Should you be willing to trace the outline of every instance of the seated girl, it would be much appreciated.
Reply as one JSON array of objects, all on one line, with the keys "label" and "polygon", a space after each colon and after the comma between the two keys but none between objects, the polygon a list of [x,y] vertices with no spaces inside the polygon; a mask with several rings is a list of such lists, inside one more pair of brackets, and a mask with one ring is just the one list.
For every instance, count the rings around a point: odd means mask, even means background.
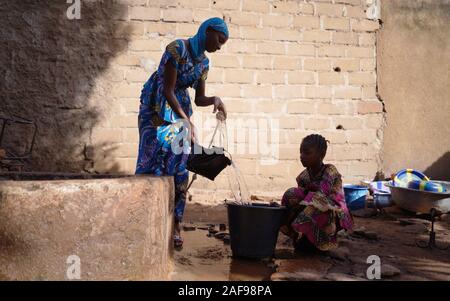
[{"label": "seated girl", "polygon": [[286,206],[289,212],[284,224],[281,228],[281,232],[292,238],[297,251],[327,251],[337,247],[337,232],[342,229],[351,230],[353,221],[346,205],[343,190],[341,176],[335,166],[330,164],[324,164],[323,160],[326,154],[327,148],[327,140],[320,135],[315,134],[307,136],[303,139],[300,147],[300,158],[302,165],[306,168],[296,179],[298,187],[288,189],[284,194],[282,200],[282,205]]}]

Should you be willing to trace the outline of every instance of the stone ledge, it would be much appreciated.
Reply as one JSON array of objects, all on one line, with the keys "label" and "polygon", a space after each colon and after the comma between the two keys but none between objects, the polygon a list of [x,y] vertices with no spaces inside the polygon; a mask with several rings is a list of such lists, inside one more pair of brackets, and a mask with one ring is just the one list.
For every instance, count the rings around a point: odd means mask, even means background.
[{"label": "stone ledge", "polygon": [[174,191],[172,177],[132,176],[117,176],[105,175],[104,178],[89,179],[84,176],[66,174],[66,179],[53,180],[40,174],[40,180],[28,180],[18,181],[4,180],[0,181],[0,278],[4,280],[67,280],[66,273],[71,264],[66,262],[70,255],[77,255],[81,262],[81,280],[163,280],[167,279],[172,267],[171,243]]}]

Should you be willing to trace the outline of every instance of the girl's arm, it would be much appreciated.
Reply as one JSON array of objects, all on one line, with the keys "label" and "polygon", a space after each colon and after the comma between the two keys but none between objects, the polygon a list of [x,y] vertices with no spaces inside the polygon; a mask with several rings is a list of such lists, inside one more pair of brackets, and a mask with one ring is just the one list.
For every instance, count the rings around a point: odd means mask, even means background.
[{"label": "girl's arm", "polygon": [[301,177],[302,173],[301,173],[297,176],[296,181],[296,182],[299,188],[301,185]]},{"label": "girl's arm", "polygon": [[342,182],[341,177],[333,174],[325,174],[324,177],[320,183],[320,187],[318,191],[308,191],[305,197],[305,201],[308,202],[314,201],[316,206],[320,211],[324,211],[331,210],[335,209],[338,204],[345,202],[343,193],[342,192]]}]

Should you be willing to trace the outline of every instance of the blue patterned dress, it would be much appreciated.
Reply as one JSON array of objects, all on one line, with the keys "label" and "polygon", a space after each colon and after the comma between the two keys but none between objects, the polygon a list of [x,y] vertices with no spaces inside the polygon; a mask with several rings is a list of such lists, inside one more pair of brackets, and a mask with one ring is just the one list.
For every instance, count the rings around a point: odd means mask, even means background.
[{"label": "blue patterned dress", "polygon": [[138,122],[140,139],[139,144],[139,150],[136,169],[136,174],[151,174],[159,176],[174,176],[175,190],[175,220],[181,222],[183,216],[186,199],[186,191],[189,175],[186,169],[186,163],[188,156],[187,152],[176,153],[172,151],[171,144],[176,142],[184,132],[181,124],[176,122],[180,118],[171,108],[163,92],[163,76],[166,63],[170,62],[177,69],[177,79],[174,93],[184,112],[190,117],[192,113],[191,101],[188,92],[189,87],[196,89],[200,79],[206,80],[209,67],[209,61],[205,54],[194,60],[189,48],[183,40],[176,40],[168,45],[162,57],[159,67],[145,84],[141,94]]}]

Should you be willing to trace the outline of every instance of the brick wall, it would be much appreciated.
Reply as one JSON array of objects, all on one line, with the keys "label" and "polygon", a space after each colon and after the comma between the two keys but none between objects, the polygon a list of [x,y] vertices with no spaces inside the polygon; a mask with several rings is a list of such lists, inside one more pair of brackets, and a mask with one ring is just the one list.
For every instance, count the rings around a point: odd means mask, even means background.
[{"label": "brick wall", "polygon": [[[375,42],[379,22],[367,19],[365,11],[370,3],[358,0],[312,1],[291,1],[239,0],[225,1],[120,1],[125,5],[129,5],[129,18],[135,28],[133,41],[129,45],[125,61],[150,59],[156,64],[166,44],[175,38],[185,38],[194,34],[200,22],[211,16],[225,17],[229,25],[230,39],[219,53],[210,54],[211,67],[207,84],[207,93],[221,97],[227,105],[231,130],[235,130],[233,144],[250,143],[251,126],[240,128],[248,135],[239,141],[234,120],[274,118],[279,121],[279,161],[273,164],[261,162],[259,153],[250,154],[249,147],[245,147],[244,154],[237,153],[237,145],[232,146],[236,153],[233,157],[244,176],[251,193],[275,195],[294,185],[296,176],[302,169],[298,159],[298,148],[301,140],[306,134],[317,132],[325,136],[331,143],[326,159],[337,166],[348,182],[357,182],[362,179],[371,179],[379,168],[383,121],[382,104],[376,97]],[[122,129],[124,151],[122,155],[125,167],[130,173],[133,169],[138,138],[134,129],[139,88],[149,74],[141,67],[124,67],[124,81],[116,87],[122,100],[124,115],[118,117],[118,127],[130,125],[131,129]],[[219,201],[227,196],[228,181],[224,172],[214,183],[204,179],[197,180],[191,189],[195,198]],[[202,126],[206,118],[211,118],[211,108],[196,108],[196,116]],[[212,131],[211,127],[203,127],[205,145]],[[121,129],[104,129],[108,132]],[[271,135],[270,131],[267,135],[269,142]],[[344,129],[336,129],[340,124]]]},{"label": "brick wall", "polygon": [[[295,184],[295,178],[302,169],[299,160],[299,142],[309,133],[320,133],[331,141],[326,161],[335,164],[348,183],[355,183],[362,179],[371,179],[381,164],[380,151],[384,124],[383,107],[376,94],[376,32],[379,28],[379,22],[368,19],[365,11],[373,2],[369,0],[272,1],[257,0],[115,0],[113,7],[121,13],[110,14],[115,27],[109,42],[126,42],[110,59],[105,69],[97,76],[96,83],[108,82],[108,88],[102,97],[98,120],[90,132],[89,141],[85,146],[85,155],[90,159],[87,170],[100,172],[111,171],[134,172],[138,145],[137,116],[140,92],[143,84],[155,69],[166,45],[176,38],[186,38],[195,34],[201,22],[212,16],[224,17],[229,25],[230,39],[220,52],[208,55],[211,62],[206,94],[222,97],[229,112],[228,124],[233,130],[237,128],[246,135],[231,134],[231,147],[245,146],[245,153],[232,156],[245,177],[251,193],[277,195]],[[261,131],[277,143],[276,161],[264,162],[260,154],[248,151],[250,144],[249,137],[256,136],[260,120],[274,120],[275,126],[267,126]],[[223,173],[214,183],[200,178],[194,185],[191,192],[197,200],[219,201],[229,196],[227,179]],[[211,108],[194,108],[194,118],[201,131],[203,144],[207,144],[214,122]],[[97,92],[95,88],[88,98],[94,98]]]}]

